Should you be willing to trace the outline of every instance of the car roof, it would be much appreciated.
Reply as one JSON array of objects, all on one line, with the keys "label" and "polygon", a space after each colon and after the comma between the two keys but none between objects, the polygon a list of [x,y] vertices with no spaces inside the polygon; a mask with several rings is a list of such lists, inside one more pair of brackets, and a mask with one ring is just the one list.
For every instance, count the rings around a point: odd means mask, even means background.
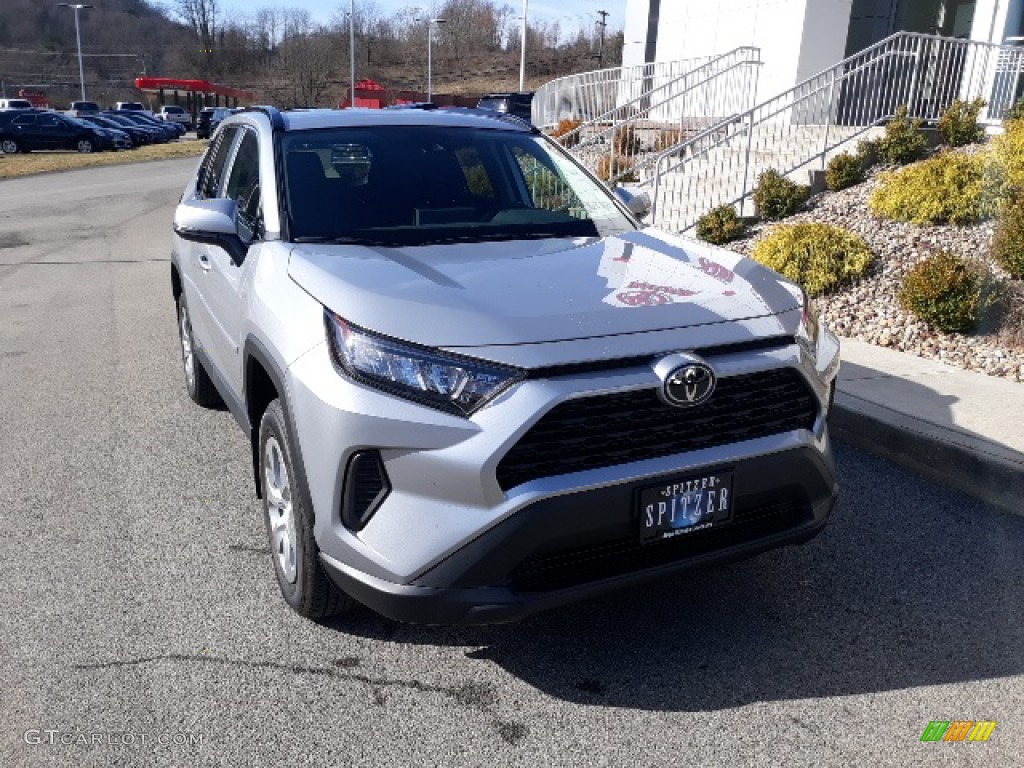
[{"label": "car roof", "polygon": [[[534,129],[519,120],[510,119],[490,111],[460,108],[433,108],[383,109],[350,108],[341,110],[326,109],[286,110],[280,112],[285,131],[294,131],[338,127],[421,126],[480,128],[528,133]],[[236,121],[240,116],[251,115],[256,110],[249,110],[232,117]]]}]

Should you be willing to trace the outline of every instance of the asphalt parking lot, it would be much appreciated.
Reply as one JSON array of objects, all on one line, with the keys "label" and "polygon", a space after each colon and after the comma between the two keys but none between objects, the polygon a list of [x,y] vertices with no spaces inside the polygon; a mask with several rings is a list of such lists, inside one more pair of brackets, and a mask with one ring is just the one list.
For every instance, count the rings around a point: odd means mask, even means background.
[{"label": "asphalt parking lot", "polygon": [[[202,411],[184,394],[168,273],[171,212],[195,160],[176,160],[0,181],[0,485],[6,587],[1,594],[0,766],[219,765],[829,766],[1020,765],[1024,739],[1024,520],[917,478],[843,444],[836,446],[843,497],[827,530],[811,543],[531,618],[517,625],[468,629],[416,627],[392,623],[366,612],[322,626],[299,619],[280,599],[271,569],[244,438],[227,411]],[[987,743],[921,743],[921,733],[931,720],[997,720]]]}]

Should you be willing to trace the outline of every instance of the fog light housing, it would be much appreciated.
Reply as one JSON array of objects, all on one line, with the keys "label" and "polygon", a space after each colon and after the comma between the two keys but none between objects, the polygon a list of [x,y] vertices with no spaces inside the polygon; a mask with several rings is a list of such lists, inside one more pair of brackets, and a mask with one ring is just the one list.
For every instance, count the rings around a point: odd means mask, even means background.
[{"label": "fog light housing", "polygon": [[390,482],[379,451],[375,450],[358,451],[350,458],[345,474],[340,515],[343,524],[352,531],[358,531],[364,528],[391,490]]}]

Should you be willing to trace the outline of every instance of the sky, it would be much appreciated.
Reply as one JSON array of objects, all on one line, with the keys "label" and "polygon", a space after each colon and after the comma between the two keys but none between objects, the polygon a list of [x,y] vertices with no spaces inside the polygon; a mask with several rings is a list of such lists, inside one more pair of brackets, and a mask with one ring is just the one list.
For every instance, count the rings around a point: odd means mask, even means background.
[{"label": "sky", "polygon": [[[550,23],[558,22],[565,32],[574,32],[582,26],[595,24],[599,18],[596,12],[602,9],[610,14],[607,19],[609,31],[622,30],[626,0],[529,0],[527,13],[529,20],[542,19]],[[259,0],[222,0],[222,5],[227,9],[243,13],[250,13],[262,7],[295,7],[307,9],[318,21],[325,22],[330,21],[340,7],[348,9],[348,0]],[[383,15],[390,15],[404,7],[442,5],[438,0],[374,0]],[[514,8],[517,16],[522,14],[522,0],[498,0]]]}]

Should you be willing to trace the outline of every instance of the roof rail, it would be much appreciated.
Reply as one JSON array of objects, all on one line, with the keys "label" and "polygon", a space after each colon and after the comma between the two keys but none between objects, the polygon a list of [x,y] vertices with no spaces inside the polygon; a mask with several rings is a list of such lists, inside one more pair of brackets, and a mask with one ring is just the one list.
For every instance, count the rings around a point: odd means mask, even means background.
[{"label": "roof rail", "polygon": [[283,118],[279,110],[275,107],[267,105],[254,105],[244,108],[244,112],[259,112],[264,114],[269,118],[273,130],[284,130],[285,127]]}]

